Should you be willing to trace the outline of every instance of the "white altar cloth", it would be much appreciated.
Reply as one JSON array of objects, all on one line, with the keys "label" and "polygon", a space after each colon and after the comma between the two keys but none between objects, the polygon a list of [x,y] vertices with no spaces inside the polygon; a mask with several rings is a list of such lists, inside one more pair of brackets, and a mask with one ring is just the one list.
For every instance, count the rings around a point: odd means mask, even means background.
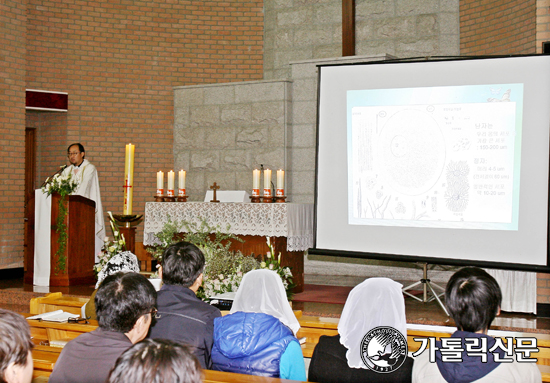
[{"label": "white altar cloth", "polygon": [[313,246],[313,204],[275,203],[221,203],[185,202],[181,203],[175,202],[148,202],[145,209],[144,230],[144,245],[152,245],[157,244],[155,234],[161,231],[168,218],[174,221],[185,221],[199,225],[202,219],[206,219],[207,223],[212,226],[220,225],[223,231],[229,223],[231,233],[237,235],[245,235],[287,237],[287,251],[303,251]]},{"label": "white altar cloth", "polygon": [[37,286],[49,286],[50,278],[50,260],[51,238],[51,209],[52,197],[49,196],[40,189],[35,189],[35,230],[34,265],[33,284]]}]

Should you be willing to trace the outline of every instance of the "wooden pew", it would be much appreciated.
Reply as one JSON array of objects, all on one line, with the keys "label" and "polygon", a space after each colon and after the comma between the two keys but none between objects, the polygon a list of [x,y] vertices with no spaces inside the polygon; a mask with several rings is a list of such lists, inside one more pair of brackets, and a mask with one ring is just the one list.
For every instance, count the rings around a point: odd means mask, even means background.
[{"label": "wooden pew", "polygon": [[[89,324],[77,323],[63,323],[33,320],[26,320],[29,324],[34,344],[39,345],[42,343],[49,343],[56,340],[65,341],[71,340],[84,333],[95,330],[98,326],[97,321],[90,320]],[[32,316],[32,314],[21,314],[26,317]]]},{"label": "wooden pew", "polygon": [[[62,349],[60,348],[45,346],[37,346],[33,352],[34,371],[33,374],[33,383],[39,383],[46,382],[53,369],[53,368]],[[299,381],[249,375],[209,370],[203,370],[204,377],[203,382],[206,383],[284,383],[297,382]]]},{"label": "wooden pew", "polygon": [[[85,332],[93,331],[97,326],[97,321],[91,321],[87,324],[60,323],[30,320],[31,334],[34,338],[35,344],[53,340],[70,340]],[[306,343],[302,345],[304,357],[310,358],[321,335],[333,336],[338,334],[337,330],[338,318],[326,318],[302,315],[301,311],[294,312],[300,323],[301,327],[297,335],[298,338],[306,337]],[[32,315],[61,309],[70,313],[80,314],[80,308],[87,300],[86,298],[70,297],[63,297],[62,293],[52,293],[42,297],[31,299],[31,309]],[[490,331],[489,335],[505,337],[509,336],[516,337],[536,337],[539,352],[533,355],[538,358],[537,364],[541,370],[544,382],[550,382],[550,335],[544,334],[497,331]],[[417,326],[417,328],[409,328],[407,334],[408,348],[411,353],[419,349],[421,342],[417,342],[412,338],[423,338],[432,337],[439,338],[449,336],[455,329],[448,327],[449,332],[428,330]],[[22,314],[27,316],[31,314]]]},{"label": "wooden pew", "polygon": [[46,382],[51,373],[56,362],[62,349],[63,348],[38,345],[32,351],[34,365],[33,378],[44,377],[46,378]]},{"label": "wooden pew", "polygon": [[[73,339],[82,333],[92,331],[98,327],[97,322],[91,320],[89,324],[65,323],[60,323],[32,320],[28,320],[36,347],[33,353],[33,359],[35,363],[34,375],[36,379],[49,375],[62,348],[39,345],[45,341]],[[303,316],[297,312],[302,327],[298,333],[298,337],[307,337],[306,344],[301,346],[305,357],[311,357],[313,350],[321,335],[337,335],[337,319]],[[543,382],[550,382],[550,335],[544,334],[497,331],[491,331],[489,335],[505,337],[509,336],[516,337],[536,337],[539,351],[535,356],[539,359],[537,364],[542,374]],[[258,382],[271,383],[282,382],[285,380],[259,377],[247,375],[235,374],[213,371],[205,371],[205,382],[251,382]],[[434,337],[438,339],[450,335],[454,328],[449,328],[449,332],[427,330],[418,326],[414,328],[409,328],[407,336],[409,351],[415,352],[419,348],[421,343],[413,340],[413,338],[421,338]],[[27,317],[32,314],[22,314]]]},{"label": "wooden pew", "polygon": [[[302,351],[305,357],[311,357],[314,349],[321,335],[326,335],[330,336],[337,335],[338,318],[327,318],[308,316],[298,316],[301,327],[297,334],[298,338],[302,337],[306,337],[306,342],[302,347]],[[540,352],[531,354],[538,359],[537,366],[541,372],[543,382],[550,382],[550,335],[544,334],[503,331],[498,331],[490,330],[489,335],[496,337],[533,337],[537,338],[537,346]],[[407,331],[408,352],[414,352],[418,350],[422,343],[413,340],[416,338],[425,338],[434,337],[439,340],[442,337],[448,337],[456,330],[452,327],[443,328],[443,326],[436,326],[434,330],[430,330],[430,326],[419,326],[409,325]]]},{"label": "wooden pew", "polygon": [[88,298],[67,296],[63,296],[61,292],[55,292],[42,297],[32,298],[30,301],[30,313],[34,315],[59,310],[79,315],[81,314],[81,307],[90,299]]}]

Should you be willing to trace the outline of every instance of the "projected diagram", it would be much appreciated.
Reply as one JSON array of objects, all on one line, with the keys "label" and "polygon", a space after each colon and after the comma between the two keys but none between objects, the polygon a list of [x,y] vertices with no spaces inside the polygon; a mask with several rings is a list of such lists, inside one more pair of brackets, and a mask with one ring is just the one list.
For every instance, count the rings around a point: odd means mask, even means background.
[{"label": "projected diagram", "polygon": [[[483,102],[409,104],[394,105],[354,106],[350,108],[351,118],[348,122],[349,224],[386,225],[421,227],[477,228],[512,230],[517,229],[517,220],[514,216],[514,192],[514,179],[520,176],[513,171],[520,166],[514,161],[520,157],[516,152],[517,128],[516,103],[509,99],[511,90],[504,88],[500,95],[487,86],[488,97],[484,97]],[[467,99],[463,87],[445,87],[443,94],[452,93],[457,100],[457,88],[461,88],[460,96]],[[365,91],[369,99],[373,96],[372,92],[395,92],[400,90]],[[401,90],[410,100],[414,90]],[[362,94],[354,100],[363,100],[366,94]],[[470,89],[479,92],[479,85]],[[378,94],[383,100],[388,95]]]}]

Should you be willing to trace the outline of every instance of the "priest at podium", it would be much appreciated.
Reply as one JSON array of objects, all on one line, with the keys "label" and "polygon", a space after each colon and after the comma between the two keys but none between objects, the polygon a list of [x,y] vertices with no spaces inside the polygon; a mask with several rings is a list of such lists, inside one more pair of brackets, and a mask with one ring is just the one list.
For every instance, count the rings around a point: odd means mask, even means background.
[{"label": "priest at podium", "polygon": [[98,262],[98,254],[103,246],[105,235],[105,229],[98,176],[96,167],[85,158],[85,150],[82,144],[78,143],[74,143],[69,146],[67,152],[68,159],[71,164],[63,170],[63,175],[71,174],[73,179],[77,180],[78,184],[77,189],[71,194],[83,196],[92,200],[96,203],[95,214],[95,262]]}]

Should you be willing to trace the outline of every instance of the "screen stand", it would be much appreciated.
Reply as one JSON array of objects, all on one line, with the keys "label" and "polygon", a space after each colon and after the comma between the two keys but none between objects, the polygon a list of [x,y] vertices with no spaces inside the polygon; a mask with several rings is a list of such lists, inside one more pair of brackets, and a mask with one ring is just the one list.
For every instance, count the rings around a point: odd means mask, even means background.
[{"label": "screen stand", "polygon": [[[447,316],[450,316],[446,308],[440,299],[440,296],[444,295],[445,289],[442,287],[434,283],[432,283],[428,277],[427,263],[422,263],[423,274],[423,278],[419,281],[412,284],[402,289],[403,293],[421,302],[425,303],[430,302],[435,299],[443,310]],[[421,283],[423,287],[423,297],[422,299],[408,292],[407,290],[411,290]],[[439,289],[443,291],[439,294],[435,293],[434,287]],[[432,295],[429,299],[428,297],[428,288]]]}]

